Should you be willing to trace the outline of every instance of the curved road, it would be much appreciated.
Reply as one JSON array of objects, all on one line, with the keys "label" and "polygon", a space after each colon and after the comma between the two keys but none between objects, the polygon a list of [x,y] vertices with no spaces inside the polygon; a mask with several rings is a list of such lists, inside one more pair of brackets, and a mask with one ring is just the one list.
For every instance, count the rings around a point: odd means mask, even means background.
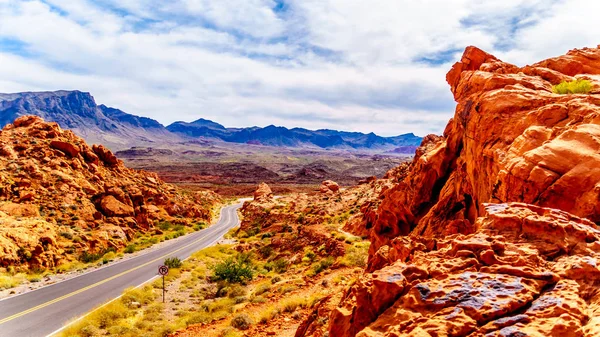
[{"label": "curved road", "polygon": [[87,313],[98,306],[121,295],[122,291],[129,287],[140,285],[156,276],[158,268],[167,257],[178,257],[183,260],[193,253],[216,243],[231,229],[239,225],[237,211],[243,203],[234,204],[223,208],[218,222],[206,229],[188,235],[173,243],[152,251],[76,277],[20,295],[0,300],[0,337],[40,337],[47,336],[55,332],[70,321]]}]

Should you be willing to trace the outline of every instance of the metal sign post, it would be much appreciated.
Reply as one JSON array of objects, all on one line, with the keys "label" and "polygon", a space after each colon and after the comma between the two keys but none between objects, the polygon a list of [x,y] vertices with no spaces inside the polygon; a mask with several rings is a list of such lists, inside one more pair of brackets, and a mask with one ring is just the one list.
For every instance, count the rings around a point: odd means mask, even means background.
[{"label": "metal sign post", "polygon": [[159,274],[162,275],[163,287],[162,286],[163,294],[163,303],[165,303],[165,291],[166,293],[165,286],[165,277],[168,273],[169,269],[167,266],[163,265],[161,265],[158,270]]}]

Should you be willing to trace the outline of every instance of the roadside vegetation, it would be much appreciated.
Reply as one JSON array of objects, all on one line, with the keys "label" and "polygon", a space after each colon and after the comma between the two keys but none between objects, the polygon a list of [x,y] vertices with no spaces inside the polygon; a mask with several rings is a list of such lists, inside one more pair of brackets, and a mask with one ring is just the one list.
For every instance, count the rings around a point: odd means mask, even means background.
[{"label": "roadside vegetation", "polygon": [[557,85],[553,86],[553,92],[559,94],[588,94],[592,89],[592,85],[590,81],[581,79],[577,79],[569,82],[564,81]]},{"label": "roadside vegetation", "polygon": [[[93,267],[98,267],[109,263],[113,261],[147,248],[158,243],[171,240],[196,231],[206,228],[207,224],[203,222],[197,222],[189,225],[177,224],[167,221],[157,221],[154,228],[146,232],[137,232],[131,242],[126,246],[119,249],[112,247],[104,248],[93,252],[86,251],[82,252],[78,255],[75,255],[76,259],[62,264],[54,268],[47,269],[37,268],[30,269],[9,267],[4,271],[0,273],[0,291],[10,289],[18,286],[22,284],[41,282],[44,278],[54,274],[61,274],[78,270],[84,270]],[[62,237],[67,238],[75,243],[80,239],[81,234],[78,228],[74,228],[70,231],[61,232]],[[65,250],[74,250],[73,246],[67,246]],[[29,253],[25,251],[21,254],[26,258]]]},{"label": "roadside vegetation", "polygon": [[161,303],[162,281],[158,280],[139,289],[128,289],[120,299],[98,309],[62,332],[61,336],[78,337],[109,336],[166,336],[178,330],[199,324],[214,325],[217,332],[214,336],[239,336],[257,326],[271,324],[274,320],[289,319],[297,323],[323,298],[341,290],[343,286],[350,284],[357,275],[353,276],[366,261],[368,243],[358,242],[352,244],[346,255],[336,258],[326,256],[318,251],[318,247],[306,247],[299,259],[281,258],[290,252],[276,252],[269,248],[270,236],[258,233],[250,236],[240,231],[231,231],[228,237],[244,236],[239,240],[258,248],[248,252],[238,252],[233,245],[216,245],[193,254],[191,258],[182,262],[164,261],[172,267],[166,277],[167,289],[167,303]]}]

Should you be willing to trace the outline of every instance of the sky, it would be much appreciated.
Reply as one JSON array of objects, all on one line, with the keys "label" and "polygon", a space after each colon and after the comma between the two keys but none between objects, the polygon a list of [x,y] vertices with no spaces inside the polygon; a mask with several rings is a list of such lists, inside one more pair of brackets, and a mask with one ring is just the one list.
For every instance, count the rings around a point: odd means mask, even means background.
[{"label": "sky", "polygon": [[388,136],[412,132],[418,135],[441,133],[454,112],[455,104],[445,81],[446,73],[468,45],[474,45],[508,62],[523,65],[563,54],[570,49],[600,45],[597,23],[600,1],[572,0],[297,0],[0,0],[0,92],[75,90],[90,92],[97,102],[137,115],[153,118],[166,125],[178,120],[189,121],[204,117],[230,127],[277,125],[315,129],[324,128],[375,133]]}]

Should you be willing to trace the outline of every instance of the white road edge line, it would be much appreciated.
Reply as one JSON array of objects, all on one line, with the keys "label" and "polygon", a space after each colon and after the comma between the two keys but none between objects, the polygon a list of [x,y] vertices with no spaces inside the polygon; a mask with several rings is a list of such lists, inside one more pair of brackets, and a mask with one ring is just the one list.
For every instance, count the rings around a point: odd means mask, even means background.
[{"label": "white road edge line", "polygon": [[[86,317],[92,313],[113,302],[117,300],[123,296],[122,294],[117,297],[93,309],[84,315],[69,323],[57,330],[53,332],[45,337],[50,337],[62,331]],[[135,289],[139,288],[149,282],[160,276],[155,274],[155,276],[133,288]],[[222,236],[212,242],[203,249],[210,247],[222,239]],[[186,258],[182,261],[189,259],[191,255]]]},{"label": "white road edge line", "polygon": [[[86,272],[82,273],[71,278],[66,279],[62,281],[46,285],[36,289],[11,296],[2,298],[0,298],[0,302],[11,299],[43,289],[49,287],[68,281],[102,270],[113,266],[139,258],[152,253],[161,248],[159,248],[152,251],[147,251],[139,255],[129,259],[125,259],[115,262],[112,264],[105,266]],[[200,231],[191,233],[187,235],[180,237],[183,238],[190,238],[192,235],[201,233],[221,221],[223,213],[223,210],[230,206],[224,206],[220,212],[219,219],[212,225]],[[168,245],[162,248],[167,248],[178,243],[176,240]],[[146,248],[150,249],[151,247]]]}]

